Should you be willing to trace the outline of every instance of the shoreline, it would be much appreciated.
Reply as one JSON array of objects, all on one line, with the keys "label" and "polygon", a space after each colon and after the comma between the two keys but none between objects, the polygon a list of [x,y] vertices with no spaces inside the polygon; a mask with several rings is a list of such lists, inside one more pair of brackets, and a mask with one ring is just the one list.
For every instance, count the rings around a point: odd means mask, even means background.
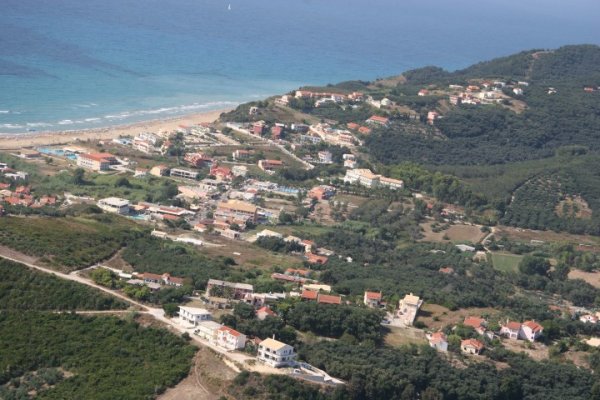
[{"label": "shoreline", "polygon": [[175,129],[180,125],[189,125],[216,121],[222,113],[230,111],[234,108],[224,108],[224,109],[180,115],[169,118],[156,119],[99,128],[93,128],[77,130],[50,131],[40,132],[6,133],[0,133],[0,150],[17,150],[22,148],[66,144],[77,141],[95,139],[105,140],[127,135],[135,136],[143,131],[171,131]]}]

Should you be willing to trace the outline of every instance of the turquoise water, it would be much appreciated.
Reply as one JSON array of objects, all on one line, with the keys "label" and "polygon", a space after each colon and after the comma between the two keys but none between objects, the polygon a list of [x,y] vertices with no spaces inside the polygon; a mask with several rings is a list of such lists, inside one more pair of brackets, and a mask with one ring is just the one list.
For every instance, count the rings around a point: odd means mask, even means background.
[{"label": "turquoise water", "polygon": [[2,0],[0,11],[0,132],[23,132],[29,130],[59,130],[97,127],[221,108],[293,89],[302,84],[322,84],[351,79],[370,79],[397,74],[407,69],[427,65],[439,65],[449,69],[461,68],[478,61],[531,48],[551,48],[566,44],[600,42],[600,3],[596,0],[526,0],[449,1],[445,0],[156,0]]}]

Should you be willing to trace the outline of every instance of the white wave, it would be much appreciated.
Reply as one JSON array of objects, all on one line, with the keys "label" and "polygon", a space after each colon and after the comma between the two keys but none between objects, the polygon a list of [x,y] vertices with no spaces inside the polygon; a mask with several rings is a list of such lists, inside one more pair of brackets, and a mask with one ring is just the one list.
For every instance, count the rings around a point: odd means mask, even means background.
[{"label": "white wave", "polygon": [[83,121],[87,122],[97,122],[101,120],[100,118],[88,118]]},{"label": "white wave", "polygon": [[64,120],[62,120],[57,123],[60,125],[70,125],[74,123],[72,120],[66,119]]},{"label": "white wave", "polygon": [[25,127],[23,125],[15,124],[2,124],[0,127],[11,129],[21,129]]},{"label": "white wave", "polygon": [[0,114],[9,114],[10,112],[10,110],[0,110]]},{"label": "white wave", "polygon": [[37,122],[35,123],[26,123],[26,126],[29,127],[48,127],[54,125],[50,123],[41,122]]}]

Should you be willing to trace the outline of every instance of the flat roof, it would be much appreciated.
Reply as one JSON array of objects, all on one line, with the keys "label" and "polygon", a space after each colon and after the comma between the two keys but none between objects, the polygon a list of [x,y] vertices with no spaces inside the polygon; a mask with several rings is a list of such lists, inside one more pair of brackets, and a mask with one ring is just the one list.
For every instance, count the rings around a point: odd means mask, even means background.
[{"label": "flat roof", "polygon": [[184,306],[179,306],[179,309],[187,312],[194,315],[202,315],[209,314],[211,313],[207,310],[203,308],[190,307]]}]

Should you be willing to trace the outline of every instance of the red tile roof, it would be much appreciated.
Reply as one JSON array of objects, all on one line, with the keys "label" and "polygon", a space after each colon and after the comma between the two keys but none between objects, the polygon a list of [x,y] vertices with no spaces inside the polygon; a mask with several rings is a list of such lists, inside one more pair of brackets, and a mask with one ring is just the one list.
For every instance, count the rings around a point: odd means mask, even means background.
[{"label": "red tile roof", "polygon": [[463,323],[465,326],[469,326],[474,328],[476,329],[483,325],[485,322],[485,320],[481,318],[477,317],[470,316],[465,318]]},{"label": "red tile roof", "polygon": [[318,303],[327,304],[341,304],[341,297],[339,296],[320,294],[319,293],[317,301]]},{"label": "red tile roof", "polygon": [[277,314],[268,307],[267,306],[263,306],[263,307],[257,310],[256,313],[257,314],[261,313],[265,313],[271,316],[276,316]]},{"label": "red tile roof", "polygon": [[301,298],[311,300],[317,300],[318,294],[318,292],[316,291],[308,290],[304,289],[302,293]]},{"label": "red tile roof", "polygon": [[481,351],[484,347],[484,344],[478,340],[476,339],[466,339],[461,341],[461,347],[466,346],[470,346],[474,347],[477,351]]},{"label": "red tile roof", "polygon": [[516,331],[520,330],[521,326],[522,325],[518,322],[511,321],[504,325],[504,327],[512,331]]},{"label": "red tile roof", "polygon": [[367,299],[372,300],[381,300],[382,296],[383,295],[379,292],[372,292],[366,291],[365,294]]},{"label": "red tile roof", "polygon": [[534,321],[527,321],[523,323],[523,325],[528,327],[534,332],[541,332],[543,329],[543,327]]},{"label": "red tile roof", "polygon": [[222,326],[222,327],[218,329],[218,331],[225,332],[226,332],[235,337],[238,337],[242,335],[243,334],[239,332],[232,328],[226,326]]}]

